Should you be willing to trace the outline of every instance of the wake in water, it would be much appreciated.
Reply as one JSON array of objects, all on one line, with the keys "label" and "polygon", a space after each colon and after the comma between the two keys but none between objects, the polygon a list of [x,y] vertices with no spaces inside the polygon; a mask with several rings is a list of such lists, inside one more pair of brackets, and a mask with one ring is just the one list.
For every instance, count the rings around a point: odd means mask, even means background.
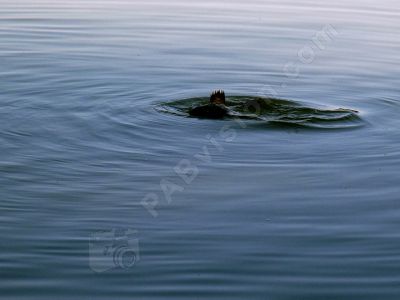
[{"label": "wake in water", "polygon": [[228,96],[223,104],[218,103],[214,104],[206,97],[191,98],[179,100],[162,104],[157,107],[158,110],[164,112],[186,117],[204,118],[213,119],[228,119],[237,118],[258,121],[273,125],[284,126],[296,126],[320,128],[352,128],[361,126],[363,122],[359,116],[357,111],[343,108],[332,109],[312,107],[302,103],[283,99],[258,97],[252,96]]}]

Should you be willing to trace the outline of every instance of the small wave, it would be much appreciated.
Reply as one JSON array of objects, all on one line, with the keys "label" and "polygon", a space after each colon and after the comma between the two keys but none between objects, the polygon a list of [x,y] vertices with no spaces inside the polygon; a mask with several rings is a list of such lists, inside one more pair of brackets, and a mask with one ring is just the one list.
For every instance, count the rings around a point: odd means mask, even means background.
[{"label": "small wave", "polygon": [[[343,108],[329,109],[315,106],[313,107],[300,102],[291,101],[286,99],[268,98],[249,96],[231,96],[226,98],[226,106],[228,110],[227,116],[223,119],[232,119],[237,118],[261,122],[268,125],[288,127],[289,126],[328,129],[342,129],[359,127],[363,125],[363,121],[359,116],[357,111]],[[189,98],[160,104],[155,108],[161,112],[183,117],[190,117],[189,110],[195,107],[208,104],[210,99],[207,97],[199,97],[195,98]]]}]

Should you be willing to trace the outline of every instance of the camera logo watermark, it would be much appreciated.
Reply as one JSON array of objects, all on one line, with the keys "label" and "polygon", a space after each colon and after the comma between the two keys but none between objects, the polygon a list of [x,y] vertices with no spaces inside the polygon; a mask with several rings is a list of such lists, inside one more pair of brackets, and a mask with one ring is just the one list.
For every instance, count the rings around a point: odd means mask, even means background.
[{"label": "camera logo watermark", "polygon": [[[177,162],[173,169],[172,178],[160,178],[158,187],[144,196],[140,202],[143,208],[154,218],[158,217],[160,207],[162,203],[169,205],[173,202],[174,194],[182,192],[195,181],[200,173],[202,164],[210,164],[213,160],[213,156],[216,152],[220,154],[225,150],[224,145],[234,142],[238,134],[234,126],[239,125],[243,130],[248,125],[238,117],[232,119],[236,124],[224,124],[216,134],[207,134],[204,144],[198,152]],[[100,231],[92,234],[89,244],[89,266],[94,272],[101,273],[115,268],[130,269],[140,260],[139,251],[139,240],[137,236],[137,231],[132,229],[124,230],[112,229],[108,231]],[[298,49],[296,58],[286,63],[282,68],[283,80],[273,86],[265,84],[260,88],[257,94],[264,97],[277,97],[281,94],[281,90],[287,87],[291,80],[299,79],[301,72],[301,68],[314,62],[318,54],[326,49],[337,37],[339,33],[330,23],[318,30],[307,44]],[[246,104],[245,110],[255,116],[259,114],[261,109],[260,104],[256,101],[251,101]]]},{"label": "camera logo watermark", "polygon": [[128,269],[133,267],[140,259],[139,246],[138,231],[131,229],[118,229],[114,228],[108,231],[99,231],[92,234],[89,241],[89,265],[93,272],[100,273],[116,268]]}]

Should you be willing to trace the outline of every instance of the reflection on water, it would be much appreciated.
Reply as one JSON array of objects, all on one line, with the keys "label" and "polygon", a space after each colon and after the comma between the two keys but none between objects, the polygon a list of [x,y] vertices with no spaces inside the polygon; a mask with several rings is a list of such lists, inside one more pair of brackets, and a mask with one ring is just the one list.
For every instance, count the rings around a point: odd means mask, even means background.
[{"label": "reflection on water", "polygon": [[[69,299],[73,295],[81,299],[198,299],[397,299],[400,292],[399,187],[400,144],[399,29],[400,5],[395,0],[340,0],[322,3],[316,0],[184,1],[71,0],[67,2],[47,0],[0,0],[0,196],[0,284],[1,296],[8,299]],[[235,119],[211,120],[186,117],[188,107],[208,99],[198,97],[217,87],[229,91],[232,115],[248,114],[239,106],[243,101],[272,98],[291,100],[268,100],[256,119]],[[330,32],[329,38],[314,40],[322,32]],[[355,130],[325,130],[329,128]]]}]

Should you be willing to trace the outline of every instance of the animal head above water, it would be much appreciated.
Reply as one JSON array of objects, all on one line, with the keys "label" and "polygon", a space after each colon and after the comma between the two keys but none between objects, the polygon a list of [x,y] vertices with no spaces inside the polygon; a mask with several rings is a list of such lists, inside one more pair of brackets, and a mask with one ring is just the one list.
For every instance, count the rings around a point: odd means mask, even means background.
[{"label": "animal head above water", "polygon": [[[226,99],[223,91],[216,91],[211,94],[211,97],[199,97],[182,99],[160,104],[156,109],[160,111],[186,117],[188,116],[200,118],[217,119],[241,119],[251,121],[259,121],[262,126],[266,125],[274,127],[286,128],[287,126],[291,126],[307,128],[332,129],[340,129],[357,128],[365,124],[356,111],[350,109],[338,108],[332,108],[284,99],[268,98],[256,96],[232,95],[226,97]],[[214,98],[218,98],[226,100],[224,104],[219,104],[212,102]]]},{"label": "animal head above water", "polygon": [[210,97],[210,103],[215,104],[225,104],[225,94],[223,90],[217,90],[213,91]]}]

